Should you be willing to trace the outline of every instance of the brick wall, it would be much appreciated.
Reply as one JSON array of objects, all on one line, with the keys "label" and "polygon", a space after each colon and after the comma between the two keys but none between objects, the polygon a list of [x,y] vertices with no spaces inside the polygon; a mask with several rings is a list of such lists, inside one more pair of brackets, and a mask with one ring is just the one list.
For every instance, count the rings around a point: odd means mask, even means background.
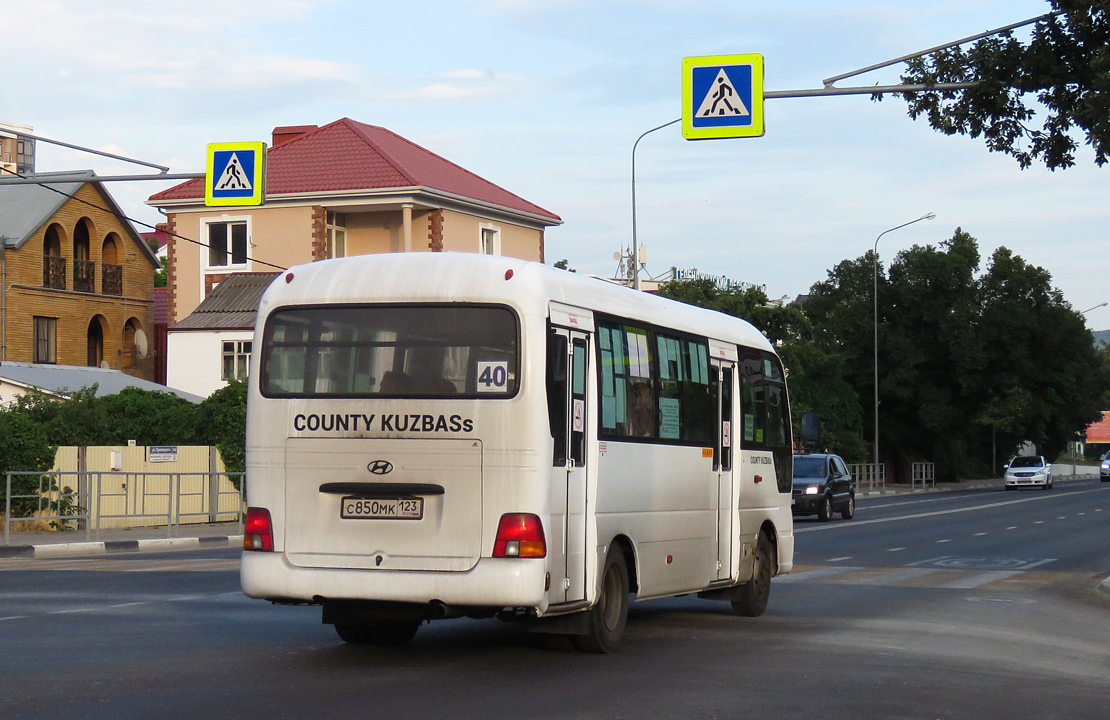
[{"label": "brick wall", "polygon": [[430,213],[428,221],[429,227],[429,249],[434,252],[442,252],[443,248],[443,209],[437,208]]},{"label": "brick wall", "polygon": [[[34,343],[34,316],[57,318],[56,362],[60,364],[85,366],[89,363],[89,326],[99,326],[103,333],[102,357],[110,367],[144,379],[154,379],[154,357],[138,359],[125,339],[125,327],[128,321],[151,337],[153,332],[152,296],[154,268],[138,243],[143,242],[106,209],[107,201],[95,185],[85,184],[76,192],[76,197],[98,208],[70,199],[19,248],[7,250],[8,288],[6,294],[6,360],[32,363]],[[95,293],[73,291],[73,234],[76,223],[83,218],[88,218],[90,229],[89,260],[96,262]],[[56,226],[61,242],[61,256],[66,259],[66,289],[45,288],[43,284],[44,236],[51,225]],[[116,262],[123,267],[123,296],[104,295],[102,291],[103,245],[109,233],[118,235]]]}]

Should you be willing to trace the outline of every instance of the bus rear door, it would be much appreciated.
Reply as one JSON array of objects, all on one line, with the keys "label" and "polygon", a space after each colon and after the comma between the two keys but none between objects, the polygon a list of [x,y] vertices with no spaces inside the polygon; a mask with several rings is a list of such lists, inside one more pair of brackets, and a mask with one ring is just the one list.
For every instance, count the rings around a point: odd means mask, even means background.
[{"label": "bus rear door", "polygon": [[592,316],[588,311],[552,303],[547,355],[547,385],[549,418],[554,441],[551,482],[551,537],[548,548],[551,559],[552,586],[549,596],[553,603],[582,601],[586,596],[587,503],[588,425],[589,331],[593,329]]}]

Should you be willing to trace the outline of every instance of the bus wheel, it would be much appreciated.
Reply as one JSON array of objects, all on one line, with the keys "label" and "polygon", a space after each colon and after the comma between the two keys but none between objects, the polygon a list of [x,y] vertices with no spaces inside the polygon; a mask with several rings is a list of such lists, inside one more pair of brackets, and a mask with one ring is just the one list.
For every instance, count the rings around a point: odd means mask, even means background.
[{"label": "bus wheel", "polygon": [[606,558],[602,579],[600,596],[596,605],[589,610],[589,633],[573,637],[573,642],[578,651],[596,653],[611,653],[617,649],[626,624],[629,604],[629,576],[623,552],[615,545],[611,545]]},{"label": "bus wheel", "polygon": [[756,617],[762,615],[767,605],[770,591],[772,566],[771,556],[772,550],[771,543],[765,534],[760,533],[753,559],[754,566],[752,579],[737,588],[738,592],[737,599],[732,601],[732,607],[734,614],[750,617]]},{"label": "bus wheel", "polygon": [[338,623],[334,625],[337,634],[345,643],[357,645],[372,645],[390,647],[400,647],[411,641],[415,635],[420,625],[420,620],[392,621],[384,621],[380,620],[367,624],[356,624]]}]

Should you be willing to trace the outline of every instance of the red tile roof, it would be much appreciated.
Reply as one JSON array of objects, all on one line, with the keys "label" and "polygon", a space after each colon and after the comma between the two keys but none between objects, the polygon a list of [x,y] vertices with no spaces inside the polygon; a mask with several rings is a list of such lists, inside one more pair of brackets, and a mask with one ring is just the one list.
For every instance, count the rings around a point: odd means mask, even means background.
[{"label": "red tile roof", "polygon": [[[298,138],[268,150],[266,192],[271,195],[360,190],[378,190],[422,187],[542,217],[560,223],[558,216],[512,193],[386,129],[343,118],[326,126],[306,132]],[[202,200],[204,196],[204,180],[194,179],[151,196],[148,202],[156,206],[160,201]]]}]

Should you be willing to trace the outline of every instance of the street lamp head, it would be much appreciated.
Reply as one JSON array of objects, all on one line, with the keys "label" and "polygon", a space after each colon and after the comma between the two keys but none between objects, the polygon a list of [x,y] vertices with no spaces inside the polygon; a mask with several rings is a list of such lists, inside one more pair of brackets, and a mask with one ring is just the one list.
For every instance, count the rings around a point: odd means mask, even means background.
[{"label": "street lamp head", "polygon": [[931,212],[929,212],[921,217],[920,219],[925,220],[931,220],[935,218],[935,213]]}]

